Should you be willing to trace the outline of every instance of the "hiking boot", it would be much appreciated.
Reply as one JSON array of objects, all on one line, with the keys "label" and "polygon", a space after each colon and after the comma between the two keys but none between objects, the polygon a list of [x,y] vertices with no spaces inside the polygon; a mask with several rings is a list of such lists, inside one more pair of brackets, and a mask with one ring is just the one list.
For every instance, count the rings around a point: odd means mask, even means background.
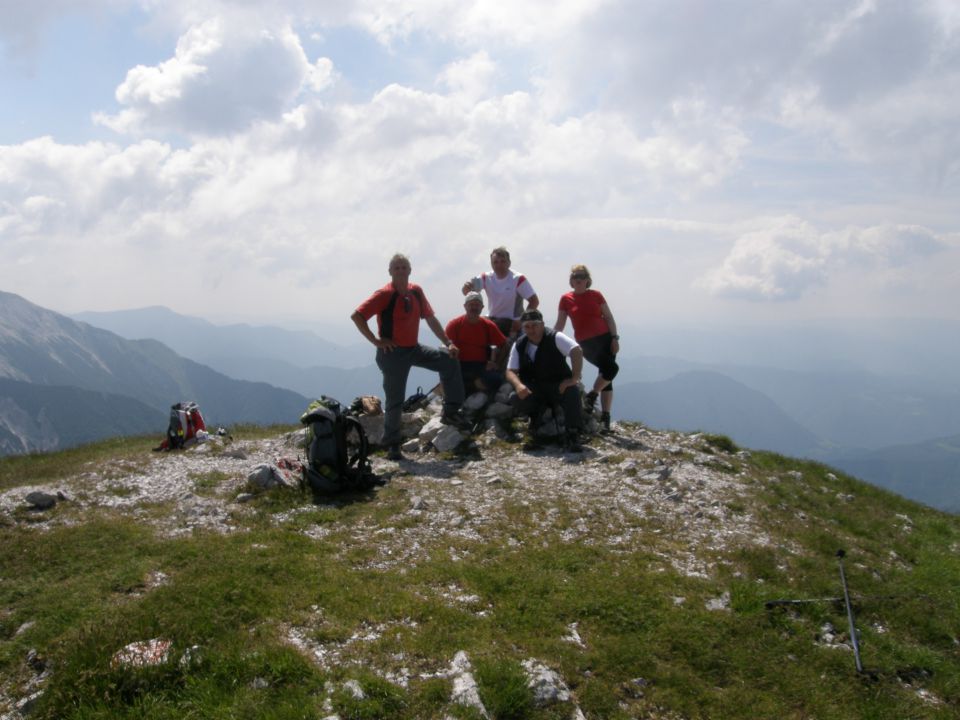
[{"label": "hiking boot", "polygon": [[523,443],[522,448],[523,452],[531,452],[538,451],[544,449],[543,443],[536,437],[531,437]]},{"label": "hiking boot", "polygon": [[531,438],[536,436],[539,428],[539,424],[536,417],[531,416],[528,420],[527,427],[527,433]]},{"label": "hiking boot", "polygon": [[589,415],[593,413],[596,403],[599,394],[595,391],[591,390],[585,395],[583,404],[585,412]]},{"label": "hiking boot", "polygon": [[386,455],[386,459],[394,461],[400,461],[404,459],[404,457],[401,451],[401,448],[399,444],[393,444],[389,446]]},{"label": "hiking boot", "polygon": [[574,431],[571,431],[567,433],[564,445],[566,451],[572,453],[579,453],[583,451],[583,448],[579,440],[578,433]]},{"label": "hiking boot", "polygon": [[440,419],[441,423],[447,425],[452,426],[459,430],[468,432],[472,430],[474,423],[464,416],[462,410],[444,410]]},{"label": "hiking boot", "polygon": [[514,443],[519,442],[520,437],[514,429],[511,421],[500,420],[495,420],[497,428],[497,434],[499,438],[509,443]]},{"label": "hiking boot", "polygon": [[609,412],[602,412],[600,421],[603,434],[611,434],[611,420]]}]

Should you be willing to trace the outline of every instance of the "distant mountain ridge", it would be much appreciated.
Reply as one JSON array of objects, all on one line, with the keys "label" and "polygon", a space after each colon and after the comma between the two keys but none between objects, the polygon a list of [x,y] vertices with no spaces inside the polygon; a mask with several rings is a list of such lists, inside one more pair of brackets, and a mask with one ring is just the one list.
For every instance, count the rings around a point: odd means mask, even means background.
[{"label": "distant mountain ridge", "polygon": [[198,317],[182,315],[162,306],[104,312],[85,312],[74,314],[73,318],[110,331],[127,339],[149,338],[160,341],[181,355],[202,363],[217,367],[214,361],[221,358],[245,358],[291,362],[301,367],[322,366],[348,368],[371,364],[371,355],[368,347],[362,345],[344,346],[331,342],[310,331],[294,331],[272,326],[257,326],[245,324],[217,325]]},{"label": "distant mountain ridge", "polygon": [[[130,340],[35,305],[16,295],[0,291],[0,378],[35,386],[63,388],[63,401],[58,409],[65,414],[64,426],[88,422],[87,414],[77,409],[83,405],[74,389],[102,394],[98,402],[119,417],[138,418],[123,427],[129,432],[143,432],[147,407],[156,412],[160,422],[155,429],[162,434],[170,405],[183,399],[197,400],[210,422],[220,424],[247,422],[262,424],[295,422],[309,400],[303,395],[264,383],[235,380],[198,363],[180,356],[156,340]],[[28,449],[39,448],[50,449],[49,423],[43,423],[39,409],[50,407],[50,391],[8,385],[0,398],[7,431]],[[105,437],[117,434],[111,423],[104,423],[96,437]]]},{"label": "distant mountain ridge", "polygon": [[917,443],[898,445],[867,452],[837,452],[831,456],[830,463],[843,470],[907,497],[953,513],[960,513],[960,434]]},{"label": "distant mountain ridge", "polygon": [[861,370],[814,370],[805,372],[763,366],[697,362],[662,356],[643,356],[618,359],[621,369],[616,385],[634,381],[655,382],[667,380],[685,372],[708,372],[724,376],[766,396],[795,421],[824,441],[826,447],[843,447],[869,450],[897,444],[918,442],[945,435],[960,433],[960,393],[948,386],[932,386],[929,380],[904,377],[884,377]]},{"label": "distant mountain ridge", "polygon": [[639,420],[652,427],[686,431],[702,430],[730,435],[736,442],[755,448],[763,448],[787,454],[809,454],[821,445],[821,440],[785,413],[767,396],[719,373],[703,371],[687,371],[658,382],[616,384],[616,414],[620,417]]},{"label": "distant mountain ridge", "polygon": [[[336,345],[309,331],[291,331],[275,327],[240,324],[221,326],[196,317],[181,315],[162,306],[120,311],[77,313],[73,317],[130,339],[151,338],[160,341],[180,354],[201,362],[235,379],[262,382],[289,389],[311,398],[328,395],[347,403],[356,396],[380,392],[382,375],[374,363],[374,349],[366,342],[351,346]],[[414,367],[407,387],[432,387],[437,381],[435,375]]]},{"label": "distant mountain ridge", "polygon": [[40,385],[0,378],[0,455],[54,450],[90,442],[104,438],[129,434],[143,434],[154,431],[162,433],[167,414],[130,397],[55,385]]}]

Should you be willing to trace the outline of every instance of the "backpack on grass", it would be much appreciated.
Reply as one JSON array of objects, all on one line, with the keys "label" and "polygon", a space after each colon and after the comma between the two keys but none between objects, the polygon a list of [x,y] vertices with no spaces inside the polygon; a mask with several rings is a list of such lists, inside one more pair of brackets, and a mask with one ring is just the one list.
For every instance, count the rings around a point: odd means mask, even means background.
[{"label": "backpack on grass", "polygon": [[166,438],[156,450],[181,449],[195,441],[197,432],[206,429],[204,420],[196,402],[189,401],[175,404],[171,408]]},{"label": "backpack on grass", "polygon": [[327,495],[348,491],[361,491],[381,483],[373,471],[368,457],[369,445],[365,431],[358,420],[345,412],[339,402],[325,395],[310,404],[299,420],[308,428],[306,441],[307,461],[304,470],[304,481],[316,494]]}]

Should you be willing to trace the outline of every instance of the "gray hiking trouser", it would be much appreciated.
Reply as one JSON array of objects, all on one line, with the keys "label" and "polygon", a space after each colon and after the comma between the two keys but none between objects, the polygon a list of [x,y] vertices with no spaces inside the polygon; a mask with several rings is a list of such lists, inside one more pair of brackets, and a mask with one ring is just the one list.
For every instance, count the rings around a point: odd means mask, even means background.
[{"label": "gray hiking trouser", "polygon": [[414,366],[438,372],[443,389],[444,399],[444,412],[456,412],[464,402],[464,389],[458,361],[450,356],[447,351],[417,345],[410,347],[398,347],[388,352],[378,348],[376,355],[376,362],[383,375],[383,387],[385,395],[383,445],[387,446],[400,443],[401,433],[402,405],[405,399],[407,381],[410,369]]}]

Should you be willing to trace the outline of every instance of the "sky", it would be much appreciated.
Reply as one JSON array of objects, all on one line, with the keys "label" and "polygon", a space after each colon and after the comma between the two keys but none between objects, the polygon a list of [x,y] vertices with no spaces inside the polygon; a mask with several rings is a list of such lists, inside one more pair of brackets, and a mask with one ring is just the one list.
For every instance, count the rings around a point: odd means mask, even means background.
[{"label": "sky", "polygon": [[503,244],[537,291],[550,323],[572,264],[584,263],[619,321],[801,323],[826,318],[960,318],[960,4],[952,0],[496,0],[233,0],[0,0],[0,289],[64,313],[159,306],[215,320],[284,323],[318,321],[348,325],[352,310],[387,279],[388,258],[401,251],[443,322],[461,311],[463,281],[489,267],[489,250]]}]

